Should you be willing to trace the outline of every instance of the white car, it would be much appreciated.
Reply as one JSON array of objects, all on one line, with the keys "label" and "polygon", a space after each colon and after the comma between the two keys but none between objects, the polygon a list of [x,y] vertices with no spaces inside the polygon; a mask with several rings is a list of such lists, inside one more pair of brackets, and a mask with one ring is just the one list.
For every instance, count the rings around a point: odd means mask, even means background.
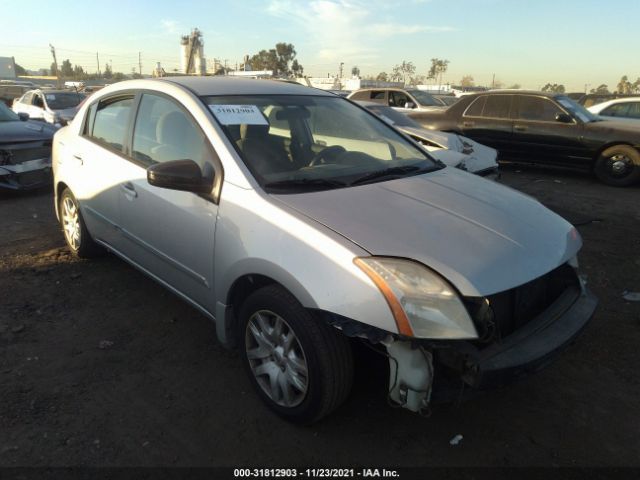
[{"label": "white car", "polygon": [[640,96],[638,97],[627,97],[615,99],[594,105],[588,108],[590,112],[609,119],[637,122],[640,129]]},{"label": "white car", "polygon": [[491,179],[499,178],[497,158],[498,154],[497,150],[460,135],[444,132],[425,129],[419,124],[407,116],[390,107],[372,102],[356,102],[379,116],[388,123],[392,125],[419,143],[436,158],[448,166],[458,168]]},{"label": "white car", "polygon": [[85,99],[86,95],[68,90],[41,90],[37,89],[26,92],[22,97],[14,100],[12,107],[13,111],[18,114],[23,113],[28,114],[30,119],[37,120],[43,120],[58,127],[65,125],[73,119],[78,109],[79,104]]}]

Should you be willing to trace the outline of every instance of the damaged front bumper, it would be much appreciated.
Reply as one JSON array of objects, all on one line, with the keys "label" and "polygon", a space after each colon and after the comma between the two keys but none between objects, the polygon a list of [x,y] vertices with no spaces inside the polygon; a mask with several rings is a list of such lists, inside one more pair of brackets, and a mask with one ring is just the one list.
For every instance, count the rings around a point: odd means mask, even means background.
[{"label": "damaged front bumper", "polygon": [[13,165],[0,165],[0,189],[21,190],[25,190],[38,188],[52,184],[51,157],[48,158],[36,159]]},{"label": "damaged front bumper", "polygon": [[580,279],[579,284],[570,286],[550,305],[533,319],[507,336],[488,345],[480,345],[472,341],[421,341],[397,339],[383,342],[387,348],[390,364],[390,381],[389,396],[391,400],[407,409],[418,412],[427,411],[431,401],[451,401],[480,390],[500,386],[539,370],[547,365],[577,337],[592,317],[597,305],[597,300]]}]

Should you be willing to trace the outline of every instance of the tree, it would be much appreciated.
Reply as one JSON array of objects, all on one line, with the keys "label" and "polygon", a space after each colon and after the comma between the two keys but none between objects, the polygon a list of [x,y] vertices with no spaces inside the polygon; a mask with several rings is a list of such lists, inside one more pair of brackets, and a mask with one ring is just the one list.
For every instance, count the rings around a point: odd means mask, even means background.
[{"label": "tree", "polygon": [[106,79],[111,79],[113,75],[112,69],[109,63],[106,63],[105,66],[103,74],[103,77]]},{"label": "tree", "polygon": [[431,58],[431,66],[428,73],[427,78],[437,80],[440,85],[442,84],[442,78],[444,74],[448,68],[449,61],[436,58]]},{"label": "tree", "polygon": [[353,77],[359,77],[360,75],[360,69],[356,66],[355,66],[351,69],[351,73]]},{"label": "tree", "polygon": [[[297,53],[295,49],[293,44],[289,44],[282,42],[276,44],[277,64],[277,71],[279,75],[290,77],[293,73],[292,69],[290,65],[295,59]],[[301,68],[301,67],[298,63],[298,67]]]},{"label": "tree", "polygon": [[296,52],[293,45],[281,42],[276,44],[276,49],[262,50],[250,58],[249,63],[252,70],[272,70],[274,76],[281,76],[288,77],[296,74],[302,74],[303,68],[296,59]]},{"label": "tree", "polygon": [[633,93],[640,93],[640,77],[638,77],[634,83],[632,85],[632,89]]},{"label": "tree", "polygon": [[622,94],[631,94],[633,89],[633,87],[631,83],[626,75],[624,75],[619,82],[617,86],[617,93]]},{"label": "tree", "polygon": [[376,76],[375,80],[380,81],[387,82],[388,80],[388,74],[385,72],[381,72]]},{"label": "tree", "polygon": [[303,65],[300,65],[297,59],[294,59],[291,66],[291,70],[296,77],[302,76],[304,70],[302,66]]},{"label": "tree", "polygon": [[515,90],[523,88],[521,86],[521,84],[517,83],[515,83],[506,88],[511,89],[515,89]]},{"label": "tree", "polygon": [[416,69],[412,62],[403,61],[401,64],[395,66],[391,77],[395,81],[402,81],[406,86],[407,82],[407,77],[409,77],[409,81],[411,82]]},{"label": "tree", "polygon": [[115,72],[113,75],[113,80],[116,81],[121,81],[126,79],[126,76],[121,72]]},{"label": "tree", "polygon": [[71,63],[69,59],[65,59],[62,63],[61,67],[60,68],[60,73],[62,77],[67,78],[73,77],[74,73],[74,70]]},{"label": "tree", "polygon": [[79,80],[83,79],[85,76],[82,66],[76,65],[74,66],[73,75],[74,79]]},{"label": "tree", "polygon": [[610,92],[608,88],[608,85],[604,84],[602,84],[597,87],[598,88],[592,89],[591,89],[590,93],[599,94],[610,94]]},{"label": "tree", "polygon": [[555,84],[547,83],[542,89],[543,93],[544,92],[565,93],[565,89],[564,85],[560,84]]},{"label": "tree", "polygon": [[466,75],[461,79],[460,84],[463,87],[473,87],[475,84],[473,76],[469,75]]}]

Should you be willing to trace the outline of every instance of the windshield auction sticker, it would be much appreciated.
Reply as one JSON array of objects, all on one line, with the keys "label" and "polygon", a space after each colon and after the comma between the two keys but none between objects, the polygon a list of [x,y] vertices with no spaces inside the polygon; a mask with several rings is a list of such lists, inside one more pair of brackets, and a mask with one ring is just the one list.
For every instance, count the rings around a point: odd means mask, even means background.
[{"label": "windshield auction sticker", "polygon": [[224,125],[239,125],[243,124],[254,125],[268,125],[268,122],[262,113],[256,105],[209,105],[209,108],[219,121]]}]

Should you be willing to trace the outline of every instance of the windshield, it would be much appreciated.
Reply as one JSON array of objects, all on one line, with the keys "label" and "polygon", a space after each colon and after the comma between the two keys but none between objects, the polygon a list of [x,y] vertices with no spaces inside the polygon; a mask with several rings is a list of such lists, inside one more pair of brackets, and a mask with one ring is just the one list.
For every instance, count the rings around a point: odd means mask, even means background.
[{"label": "windshield", "polygon": [[556,101],[572,114],[572,115],[580,120],[585,123],[599,121],[600,119],[597,115],[593,114],[580,104],[570,98],[566,96],[560,96],[556,97]]},{"label": "windshield", "polygon": [[7,107],[4,102],[0,101],[0,122],[14,121],[18,121],[19,119],[18,115],[16,114]]},{"label": "windshield", "polygon": [[384,122],[348,101],[338,97],[257,95],[253,96],[215,96],[203,98],[256,179],[268,191],[289,192],[343,187],[367,181],[381,181],[395,177],[416,174],[441,167],[437,163]]},{"label": "windshield", "polygon": [[404,127],[422,128],[419,124],[404,114],[388,106],[381,105],[375,104],[377,105],[367,105],[364,107],[371,111],[387,122],[392,125]]},{"label": "windshield", "polygon": [[44,94],[48,107],[53,110],[59,110],[71,108],[78,106],[85,96],[81,94],[73,92],[57,92],[53,93],[48,93]]},{"label": "windshield", "polygon": [[442,106],[445,105],[430,94],[420,90],[411,90],[407,91],[412,95],[421,106]]}]

